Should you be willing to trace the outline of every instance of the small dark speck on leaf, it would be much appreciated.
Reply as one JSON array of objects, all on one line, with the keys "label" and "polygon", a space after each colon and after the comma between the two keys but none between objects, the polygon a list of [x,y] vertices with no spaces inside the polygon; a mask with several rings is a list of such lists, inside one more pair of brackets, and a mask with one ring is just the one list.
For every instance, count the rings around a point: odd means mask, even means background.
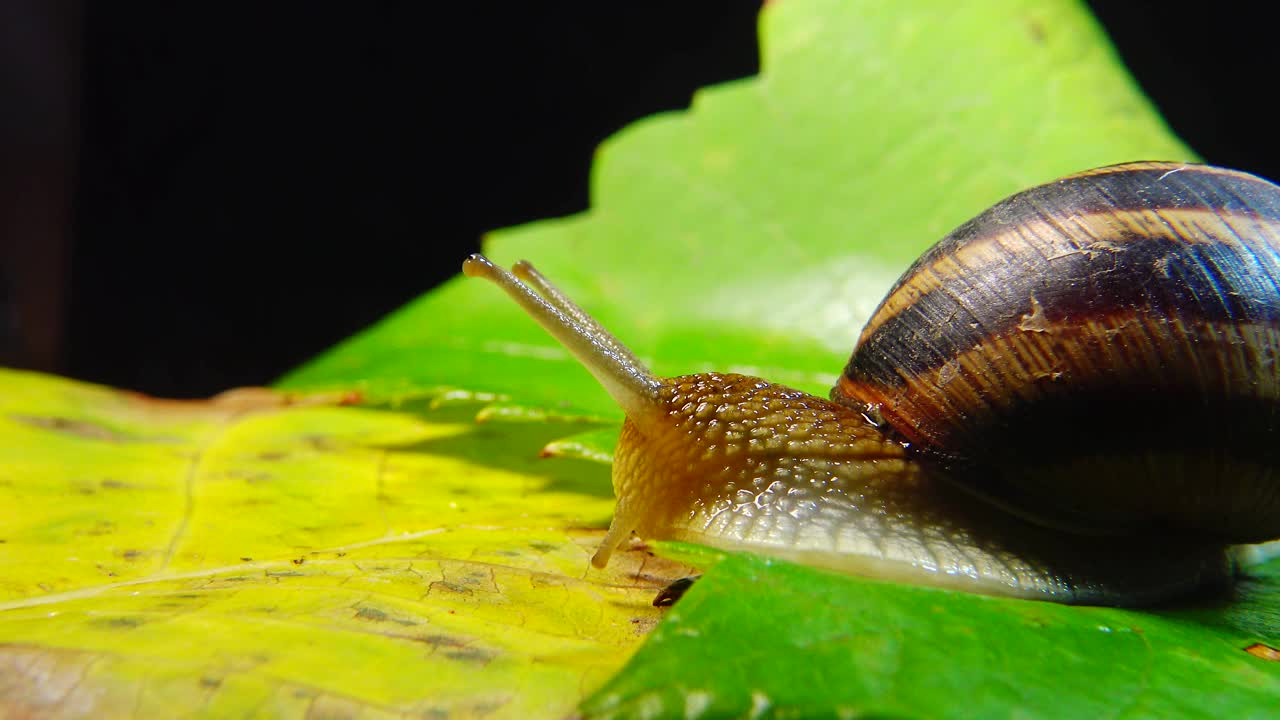
[{"label": "small dark speck on leaf", "polygon": [[647,635],[657,624],[659,618],[653,617],[648,618],[642,617],[635,617],[630,620],[633,631],[639,636]]},{"label": "small dark speck on leaf", "polygon": [[543,542],[530,542],[529,547],[540,552],[552,552],[558,548],[555,544]]},{"label": "small dark speck on leaf", "polygon": [[1029,18],[1026,22],[1026,28],[1029,36],[1033,43],[1040,45],[1044,45],[1047,38],[1046,31],[1043,24],[1038,19]]},{"label": "small dark speck on leaf", "polygon": [[250,562],[254,559],[251,557],[240,557],[239,560],[243,562]]},{"label": "small dark speck on leaf", "polygon": [[465,662],[481,663],[482,664],[487,663],[494,659],[495,653],[483,649],[466,647],[448,651],[443,653],[443,656],[449,659]]},{"label": "small dark speck on leaf", "polygon": [[122,552],[122,557],[126,560],[133,561],[143,556],[145,552],[135,549],[129,549]]},{"label": "small dark speck on leaf", "polygon": [[430,590],[440,589],[455,593],[469,595],[475,593],[472,589],[461,583],[446,581],[435,581],[428,586]]},{"label": "small dark speck on leaf", "polygon": [[357,619],[361,619],[375,621],[384,621],[388,619],[387,613],[378,609],[369,607],[360,607],[356,615]]},{"label": "small dark speck on leaf", "polygon": [[293,559],[291,562],[295,565],[299,565],[299,566],[305,563],[305,558],[299,558]]},{"label": "small dark speck on leaf", "polygon": [[145,621],[139,617],[127,617],[104,618],[100,618],[93,620],[91,624],[100,627],[114,629],[131,629],[142,625]]},{"label": "small dark speck on leaf", "polygon": [[458,648],[467,646],[467,641],[457,637],[441,634],[427,635],[423,640],[427,643],[433,645],[438,646]]},{"label": "small dark speck on leaf", "polygon": [[102,536],[112,534],[115,530],[115,526],[113,523],[106,521],[100,521],[84,532],[90,536]]},{"label": "small dark speck on leaf", "polygon": [[206,688],[217,688],[221,686],[222,682],[221,678],[218,678],[205,676],[200,679],[200,685]]},{"label": "small dark speck on leaf", "polygon": [[311,449],[321,452],[329,452],[339,450],[340,446],[332,437],[323,435],[310,435],[304,437],[303,440]]},{"label": "small dark speck on leaf", "polygon": [[1275,662],[1280,662],[1280,650],[1271,646],[1261,643],[1255,643],[1245,648],[1245,651],[1254,656],[1264,660]]},{"label": "small dark speck on leaf", "polygon": [[672,582],[660,591],[654,599],[652,603],[653,607],[669,607],[675,604],[694,584],[700,576],[691,576],[678,579]]}]

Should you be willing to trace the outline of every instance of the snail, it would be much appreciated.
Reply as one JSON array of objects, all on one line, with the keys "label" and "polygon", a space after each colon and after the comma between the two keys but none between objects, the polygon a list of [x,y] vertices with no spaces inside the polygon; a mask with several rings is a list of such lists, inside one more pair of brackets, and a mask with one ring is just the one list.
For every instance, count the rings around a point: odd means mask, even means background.
[{"label": "snail", "polygon": [[753,377],[716,372],[668,378],[655,377],[634,355],[525,261],[506,272],[478,254],[466,259],[463,272],[497,284],[585,365],[626,413],[612,470],[617,502],[612,524],[591,563],[600,568],[630,535],[756,552],[842,572],[980,593],[1072,603],[1131,606],[1156,603],[1234,578],[1246,546],[1280,536],[1280,186],[1243,172],[1203,165],[1139,162],[1093,169],[1015,194],[953,231],[912,264],[873,313],[828,400]]}]

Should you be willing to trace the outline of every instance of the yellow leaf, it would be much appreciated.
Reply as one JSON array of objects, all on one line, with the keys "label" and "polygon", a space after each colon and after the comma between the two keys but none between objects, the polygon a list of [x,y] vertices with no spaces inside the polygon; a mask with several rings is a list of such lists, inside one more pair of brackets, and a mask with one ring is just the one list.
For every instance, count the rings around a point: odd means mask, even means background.
[{"label": "yellow leaf", "polygon": [[512,717],[561,716],[620,667],[660,615],[650,604],[656,590],[689,570],[634,548],[603,572],[587,565],[612,508],[607,467],[582,461],[537,458],[542,444],[574,428],[536,423],[478,425],[455,408],[411,413],[341,405],[354,399],[344,394],[293,397],[264,390],[240,391],[208,401],[164,401],[36,374],[0,370],[0,715],[143,717],[263,715]]}]

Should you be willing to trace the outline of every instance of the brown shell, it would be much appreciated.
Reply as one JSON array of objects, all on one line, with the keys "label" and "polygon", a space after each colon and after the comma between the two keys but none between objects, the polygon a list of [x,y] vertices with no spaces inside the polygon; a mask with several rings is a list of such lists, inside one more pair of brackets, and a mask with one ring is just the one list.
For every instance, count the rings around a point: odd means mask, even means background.
[{"label": "brown shell", "polygon": [[1163,163],[1132,163],[1085,172],[1011,196],[957,229],[920,258],[900,279],[868,323],[832,398],[880,416],[919,456],[947,466],[977,492],[1051,524],[1111,532],[1154,526],[1189,528],[1234,542],[1280,538],[1280,187],[1252,175],[1214,167]]}]

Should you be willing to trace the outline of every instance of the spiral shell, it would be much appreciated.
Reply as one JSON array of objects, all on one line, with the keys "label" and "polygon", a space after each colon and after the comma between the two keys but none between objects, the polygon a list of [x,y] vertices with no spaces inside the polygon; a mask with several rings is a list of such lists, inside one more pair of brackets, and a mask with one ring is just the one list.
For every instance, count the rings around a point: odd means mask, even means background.
[{"label": "spiral shell", "polygon": [[1094,169],[1013,195],[957,229],[920,258],[900,279],[869,321],[831,398],[879,418],[920,457],[948,468],[967,488],[1042,522],[1089,532],[1126,532],[1149,527],[1176,528],[1236,543],[1280,537],[1280,188],[1244,172],[1205,166],[1144,162]]}]

